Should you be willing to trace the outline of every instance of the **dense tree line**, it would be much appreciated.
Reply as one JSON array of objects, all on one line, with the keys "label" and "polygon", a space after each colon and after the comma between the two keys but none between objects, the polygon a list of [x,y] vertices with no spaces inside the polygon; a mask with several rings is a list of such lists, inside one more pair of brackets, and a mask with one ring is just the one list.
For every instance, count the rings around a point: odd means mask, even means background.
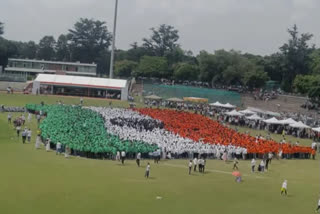
[{"label": "dense tree line", "polygon": [[[278,82],[283,90],[290,92],[296,92],[313,96],[320,90],[319,86],[320,80],[320,50],[308,43],[313,36],[308,33],[299,33],[296,25],[288,29],[289,37],[288,41],[282,45],[276,53],[266,56],[255,55],[232,50],[216,50],[213,54],[203,50],[195,57],[191,51],[183,50],[179,43],[179,31],[172,26],[168,25],[161,25],[156,28],[151,28],[151,35],[142,39],[141,44],[134,42],[128,50],[116,49],[115,75],[122,78],[133,77],[155,77],[176,80],[202,81],[207,82],[212,86],[244,86],[250,89],[263,87],[268,80],[273,80]],[[56,40],[53,36],[45,36],[37,43],[33,41],[21,42],[6,40],[1,36],[4,32],[4,24],[0,22],[0,64],[6,66],[8,57],[66,61],[78,61],[86,63],[98,63],[98,75],[107,76],[109,70],[110,46],[113,38],[104,21],[82,18],[65,34],[61,34]]]}]

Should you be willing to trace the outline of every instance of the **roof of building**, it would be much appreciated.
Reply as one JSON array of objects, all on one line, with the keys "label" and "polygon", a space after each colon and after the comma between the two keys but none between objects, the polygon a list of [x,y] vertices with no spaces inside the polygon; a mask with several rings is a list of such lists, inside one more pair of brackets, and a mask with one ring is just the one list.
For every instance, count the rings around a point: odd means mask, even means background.
[{"label": "roof of building", "polygon": [[93,63],[92,64],[88,63],[72,62],[53,61],[38,60],[32,59],[24,59],[12,58],[7,59],[10,61],[28,62],[41,63],[54,64],[69,65],[84,66],[97,67],[97,64]]},{"label": "roof of building", "polygon": [[40,73],[34,81],[36,81],[45,84],[53,85],[74,86],[84,87],[91,88],[101,88],[116,89],[120,89],[125,88],[127,84],[127,80],[115,79],[100,78],[90,77],[77,76],[61,75],[41,74]]},{"label": "roof of building", "polygon": [[[6,66],[5,71],[16,71],[20,72],[37,73],[54,73],[58,72],[56,70],[40,69],[28,68],[12,67],[7,67]],[[66,72],[68,74],[80,75],[95,76],[96,76],[96,73],[82,72],[67,71],[63,71]]]}]

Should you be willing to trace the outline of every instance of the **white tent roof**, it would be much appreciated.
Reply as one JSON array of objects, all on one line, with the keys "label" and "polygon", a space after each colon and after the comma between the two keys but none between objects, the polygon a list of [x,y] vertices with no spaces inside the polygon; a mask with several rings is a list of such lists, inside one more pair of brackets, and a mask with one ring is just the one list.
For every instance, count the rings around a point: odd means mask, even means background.
[{"label": "white tent roof", "polygon": [[252,115],[248,117],[246,117],[247,119],[252,120],[263,120],[263,118],[259,117],[259,116],[255,114],[253,115]]},{"label": "white tent roof", "polygon": [[296,121],[291,118],[287,118],[289,119],[280,120],[280,122],[282,122],[284,124],[289,124],[298,123]]},{"label": "white tent roof", "polygon": [[281,116],[279,113],[275,112],[267,111],[257,108],[252,107],[248,107],[249,110],[259,113],[272,116],[277,117]]},{"label": "white tent roof", "polygon": [[222,105],[221,103],[217,101],[217,102],[209,104],[211,106],[219,107],[223,107],[223,103]]},{"label": "white tent roof", "polygon": [[252,115],[256,113],[255,112],[250,110],[251,109],[247,109],[245,110],[239,111],[240,113],[248,115]]},{"label": "white tent roof", "polygon": [[279,120],[274,117],[269,119],[262,121],[268,124],[282,124]]},{"label": "white tent roof", "polygon": [[98,78],[92,77],[74,76],[66,75],[59,75],[43,74],[39,74],[35,80],[33,81],[37,81],[43,84],[56,85],[77,86],[81,87],[94,88],[101,88],[120,89],[125,88],[127,84],[127,80],[115,79]]},{"label": "white tent roof", "polygon": [[316,128],[312,128],[313,131],[320,132],[320,127]]},{"label": "white tent roof", "polygon": [[306,125],[300,121],[292,124],[289,124],[290,127],[297,128],[310,128],[310,127]]},{"label": "white tent roof", "polygon": [[229,104],[231,103],[226,103],[228,104],[223,105],[223,107],[232,109],[237,107],[233,105]]},{"label": "white tent roof", "polygon": [[226,115],[231,116],[242,116],[244,115],[240,113],[235,110],[229,112],[227,112]]}]

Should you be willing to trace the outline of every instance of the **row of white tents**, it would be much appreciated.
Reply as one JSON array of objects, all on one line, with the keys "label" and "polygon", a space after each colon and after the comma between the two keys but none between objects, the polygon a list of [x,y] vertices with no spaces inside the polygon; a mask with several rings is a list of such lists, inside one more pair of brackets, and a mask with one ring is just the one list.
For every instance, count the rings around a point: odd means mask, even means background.
[{"label": "row of white tents", "polygon": [[234,109],[237,107],[233,105],[232,105],[229,103],[223,104],[219,102],[217,102],[209,104],[210,106],[222,108],[230,109]]}]

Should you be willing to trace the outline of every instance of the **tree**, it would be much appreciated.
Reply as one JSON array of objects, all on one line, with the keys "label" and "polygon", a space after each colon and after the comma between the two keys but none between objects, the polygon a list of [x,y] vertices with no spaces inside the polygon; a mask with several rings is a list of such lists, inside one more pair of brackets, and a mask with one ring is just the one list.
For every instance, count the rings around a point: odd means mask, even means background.
[{"label": "tree", "polygon": [[56,46],[56,59],[60,61],[70,61],[70,52],[69,48],[68,39],[67,35],[61,34],[58,38]]},{"label": "tree", "polygon": [[119,77],[130,77],[134,70],[137,68],[138,64],[139,63],[135,63],[137,62],[126,60],[122,60],[124,61],[117,61],[115,64],[115,75]]},{"label": "tree", "polygon": [[320,49],[318,49],[314,50],[310,55],[310,58],[311,60],[309,65],[310,69],[313,74],[320,74]]},{"label": "tree", "polygon": [[310,60],[309,56],[313,49],[309,47],[308,42],[312,37],[312,34],[306,33],[299,35],[299,33],[296,25],[294,25],[292,29],[288,29],[288,33],[289,33],[291,38],[289,39],[288,43],[285,43],[280,49],[284,57],[284,63],[285,63],[282,81],[282,88],[286,91],[292,91],[292,84],[297,74],[306,74],[310,73],[309,66]]},{"label": "tree", "polygon": [[268,74],[265,72],[264,72],[262,67],[258,68],[258,67],[250,71],[244,73],[243,80],[242,80],[244,84],[245,85],[251,90],[255,88],[260,88],[264,86],[267,80],[269,80]]},{"label": "tree", "polygon": [[53,36],[45,36],[40,40],[39,45],[39,49],[37,54],[37,58],[47,60],[54,60],[55,56],[55,50],[56,42]]},{"label": "tree", "polygon": [[165,54],[172,52],[175,48],[179,46],[177,43],[178,39],[179,39],[178,30],[176,30],[173,26],[162,24],[157,29],[153,28],[149,29],[152,31],[152,35],[149,39],[145,38],[143,40],[143,47],[153,52],[155,56],[161,56],[161,57],[165,56]]},{"label": "tree", "polygon": [[147,56],[145,56],[141,58],[138,68],[136,72],[134,72],[134,76],[140,76],[151,77],[165,77],[169,75],[168,72],[168,65],[167,61],[165,57]]},{"label": "tree", "polygon": [[28,41],[30,42],[24,43],[21,44],[20,57],[25,58],[32,59],[36,59],[38,49],[38,45],[33,41]]},{"label": "tree", "polygon": [[[72,53],[71,54],[71,60],[75,61],[79,61],[83,62],[90,63],[94,62],[101,58],[100,53],[106,53],[112,41],[112,37],[110,33],[107,28],[106,23],[98,20],[89,19],[85,18],[81,18],[74,26],[74,29],[69,29],[68,37],[70,41],[70,45]],[[107,58],[103,60],[108,60]]]},{"label": "tree", "polygon": [[320,85],[320,75],[297,75],[295,79],[293,84],[295,91],[295,92],[303,94],[308,94],[311,90],[313,88],[319,85]]},{"label": "tree", "polygon": [[176,80],[193,80],[193,81],[197,80],[198,74],[199,74],[199,70],[197,66],[187,63],[180,63],[175,66],[173,76]]},{"label": "tree", "polygon": [[4,25],[1,21],[0,24],[0,37],[4,32]]}]

